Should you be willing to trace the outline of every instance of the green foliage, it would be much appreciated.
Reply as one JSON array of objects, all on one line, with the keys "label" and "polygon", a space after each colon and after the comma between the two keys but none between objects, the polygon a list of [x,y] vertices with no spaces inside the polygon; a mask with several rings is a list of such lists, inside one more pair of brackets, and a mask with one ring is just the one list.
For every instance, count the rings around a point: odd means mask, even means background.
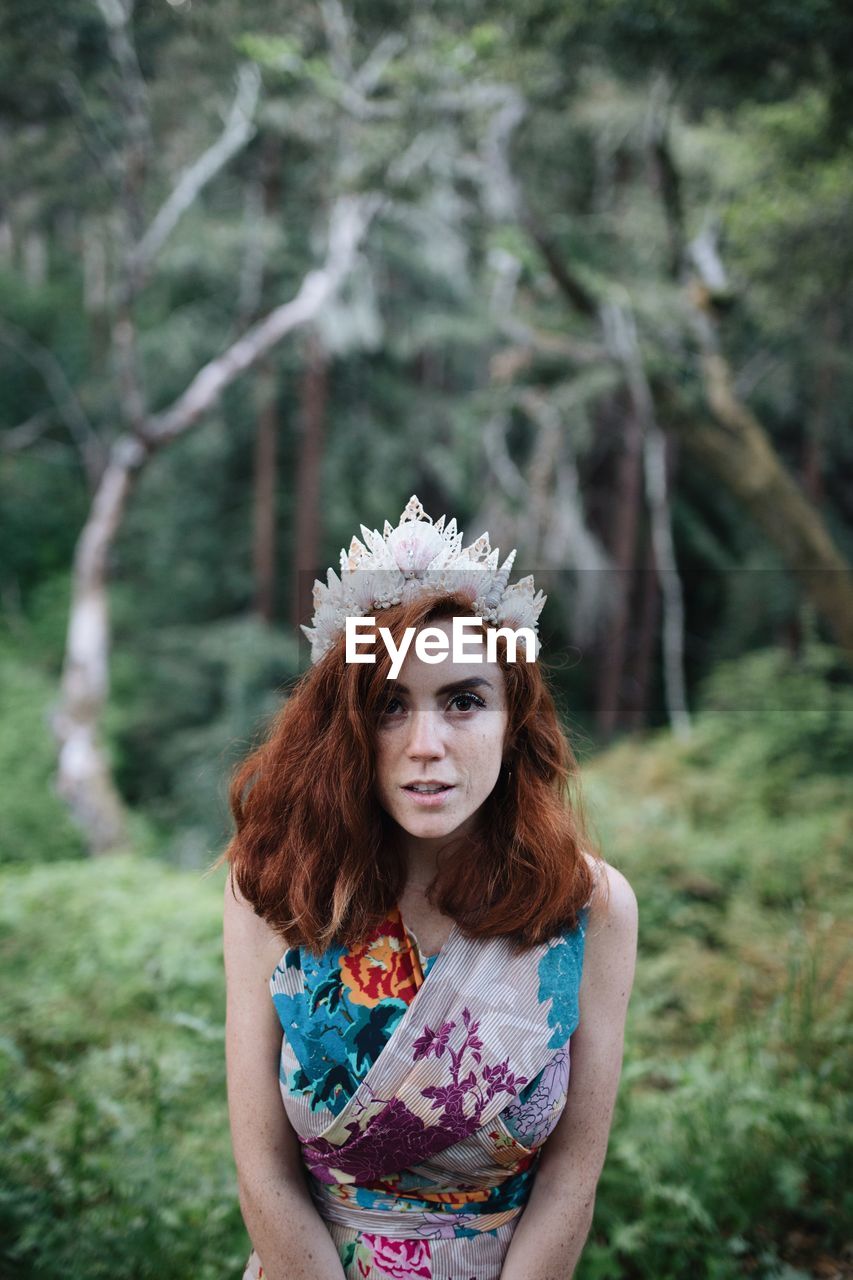
[{"label": "green foliage", "polygon": [[851,990],[844,977],[849,967],[853,822],[848,798],[851,745],[851,688],[837,651],[812,644],[797,662],[771,651],[719,666],[707,683],[690,742],[683,747],[665,732],[619,746],[585,766],[585,794],[608,860],[627,875],[639,902],[640,928],[637,976],[629,1012],[625,1068],[591,1236],[578,1271],[579,1280],[627,1275],[676,1280],[687,1274],[714,1278],[810,1276],[813,1250],[840,1251],[853,1202],[849,1192]]},{"label": "green foliage", "polygon": [[[720,669],[686,746],[663,732],[620,745],[584,766],[584,790],[609,861],[626,874],[639,900],[640,931],[637,973],[629,1011],[624,1070],[591,1233],[577,1273],[579,1280],[622,1277],[787,1280],[810,1275],[816,1253],[839,1255],[853,1204],[849,1190],[850,990],[844,980],[849,953],[851,814],[838,758],[842,739],[822,691],[836,673],[837,654],[818,645],[792,670],[768,653]],[[160,859],[126,856],[4,869],[0,886],[0,1084],[0,1269],[40,1280],[237,1275],[250,1247],[240,1217],[228,1134],[224,1076],[220,880],[170,868]],[[780,717],[804,705],[824,715],[810,742],[826,746],[800,755],[794,730],[779,750]],[[210,641],[209,657],[251,645],[224,634]],[[772,780],[784,777],[788,803],[780,808]]]},{"label": "green foliage", "polygon": [[672,1280],[691,1275],[739,1280],[749,1259],[749,1274],[808,1276],[811,1269],[784,1271],[785,1235],[798,1224],[829,1248],[842,1244],[841,1224],[853,1206],[853,1198],[842,1190],[848,1150],[849,1107],[842,1093],[850,1045],[840,1036],[827,1046],[820,1075],[797,1062],[798,1051],[825,1028],[810,1023],[793,1046],[784,1042],[785,1013],[782,1002],[755,1028],[744,1026],[665,1066],[659,1056],[631,1059],[625,1071],[608,1157],[599,1187],[595,1228],[577,1275],[581,1278],[634,1274]]},{"label": "green foliage", "polygon": [[84,855],[84,845],[80,834],[70,820],[67,805],[54,793],[53,780],[56,770],[56,745],[48,722],[56,694],[54,681],[13,649],[6,640],[0,642],[0,745],[0,863],[50,862]]},{"label": "green foliage", "polygon": [[67,582],[67,568],[73,552],[75,531],[85,517],[85,494],[69,479],[77,475],[72,450],[62,444],[55,455],[63,465],[49,467],[27,455],[0,455],[0,544],[3,548],[3,561],[0,565],[0,581],[8,592],[13,586],[24,602],[44,584],[50,582],[60,571]]},{"label": "green foliage", "polygon": [[129,1276],[159,1280],[190,1274],[212,1280],[237,1273],[249,1250],[238,1208],[225,1102],[221,952],[221,883],[169,870],[160,863],[130,856],[5,872],[0,903],[0,942],[3,958],[0,992],[0,1083],[3,1095],[0,1155],[0,1270],[23,1277],[83,1280]]},{"label": "green foliage", "polygon": [[[673,92],[668,138],[686,240],[716,214],[730,287],[720,338],[745,396],[794,474],[814,442],[826,522],[842,549],[850,548],[849,163],[851,17],[841,0],[765,0],[743,12],[724,0],[624,0],[409,6],[387,0],[348,11],[353,67],[365,69],[356,95],[318,7],[209,3],[135,7],[132,32],[146,85],[153,150],[137,168],[141,229],[222,128],[239,58],[256,60],[265,77],[256,138],[200,196],[164,247],[134,308],[141,379],[152,410],[168,404],[247,321],[291,296],[325,251],[326,210],[339,191],[371,187],[388,196],[352,275],[316,326],[329,357],[319,571],[363,522],[377,526],[414,491],[468,529],[493,491],[536,458],[537,434],[518,393],[545,394],[598,534],[612,528],[613,465],[623,446],[616,365],[591,355],[601,332],[567,303],[533,227],[541,227],[556,259],[600,299],[631,300],[649,375],[678,384],[698,411],[705,403],[649,142],[649,105]],[[94,296],[115,286],[131,124],[98,5],[11,2],[0,19],[0,158],[6,182],[0,249],[4,314],[52,363],[0,344],[0,431],[36,423],[34,444],[0,451],[0,593],[9,618],[0,655],[0,860],[34,865],[4,872],[5,1021],[0,1216],[4,1269],[23,1277],[219,1275],[245,1256],[225,1134],[215,902],[183,868],[207,863],[230,829],[224,783],[233,759],[253,746],[299,664],[284,572],[274,628],[251,621],[256,375],[234,385],[211,416],[154,456],[139,476],[111,553],[112,693],[104,727],[109,757],[132,814],[135,847],[157,859],[90,863],[51,785],[56,760],[46,720],[63,658],[71,557],[92,496],[76,417],[69,432],[67,383],[105,447],[124,426],[108,314]],[[612,860],[626,869],[641,901],[641,956],[617,1121],[582,1276],[799,1276],[791,1230],[839,1245],[843,1179],[841,925],[849,895],[851,691],[844,665],[812,635],[797,662],[767,648],[802,610],[800,588],[734,502],[684,454],[676,473],[673,532],[686,595],[689,691],[702,706],[688,746],[654,734],[610,751],[586,771]],[[293,564],[304,352],[299,338],[275,353],[279,419],[278,564]],[[505,155],[533,221],[495,202],[496,138],[510,119],[490,94],[525,103]],[[483,445],[483,423],[510,422],[502,477]],[[595,698],[594,682],[578,663],[571,705],[583,717]],[[518,369],[508,380],[494,376],[498,355]]]},{"label": "green foliage", "polygon": [[117,781],[128,801],[141,807],[161,835],[161,852],[174,865],[201,866],[208,863],[229,836],[233,826],[227,801],[227,779],[230,768],[262,739],[266,727],[286,695],[285,686],[298,674],[300,655],[294,635],[250,617],[192,626],[172,626],[138,637],[132,649],[118,652],[113,665],[113,700],[106,726],[115,745]]},{"label": "green foliage", "polygon": [[546,24],[560,51],[573,59],[588,58],[597,52],[624,75],[646,78],[650,67],[664,69],[683,87],[689,103],[697,110],[710,101],[726,104],[745,98],[769,101],[793,94],[802,85],[821,83],[830,88],[835,132],[840,143],[849,129],[853,78],[842,52],[849,44],[853,31],[849,7],[840,0],[756,0],[746,17],[728,0],[691,0],[675,5],[666,0],[584,0],[571,4],[553,5],[547,0],[533,0],[527,7],[532,22]]},{"label": "green foliage", "polygon": [[238,50],[259,65],[283,73],[290,73],[296,75],[302,72],[303,66],[302,50],[298,41],[289,36],[277,35],[259,35],[246,33],[236,41]]},{"label": "green foliage", "polygon": [[[757,651],[715,666],[698,693],[703,712],[703,749],[706,755],[722,757],[724,749],[736,753],[730,766],[754,776],[764,771],[775,771],[779,787],[795,784],[797,779],[818,773],[849,773],[853,762],[853,672],[837,649],[812,641],[796,656],[776,648]],[[785,805],[781,794],[777,803]]]}]

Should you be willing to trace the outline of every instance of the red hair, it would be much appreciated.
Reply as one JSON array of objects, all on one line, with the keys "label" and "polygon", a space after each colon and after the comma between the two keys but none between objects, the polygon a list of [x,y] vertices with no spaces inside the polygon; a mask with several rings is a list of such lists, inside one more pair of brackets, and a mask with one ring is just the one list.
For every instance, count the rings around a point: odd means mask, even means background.
[{"label": "red hair", "polygon": [[[386,682],[391,660],[380,645],[375,664],[346,663],[344,636],[298,679],[271,724],[265,741],[237,766],[231,778],[229,797],[237,831],[211,870],[228,861],[240,892],[289,946],[303,946],[318,955],[335,942],[351,947],[359,946],[399,900],[405,885],[405,865],[397,853],[394,824],[375,797],[375,734],[388,696]],[[441,850],[428,897],[435,908],[454,919],[468,937],[508,936],[517,948],[533,946],[577,923],[579,909],[590,900],[596,879],[582,847],[588,843],[577,786],[579,767],[560,723],[540,662],[507,661],[505,637],[497,636],[497,660],[504,674],[507,709],[506,764],[483,807],[478,832],[459,841],[450,836]],[[378,623],[388,628],[398,645],[407,626],[419,629],[436,618],[475,614],[464,596],[425,597],[381,611]]]}]

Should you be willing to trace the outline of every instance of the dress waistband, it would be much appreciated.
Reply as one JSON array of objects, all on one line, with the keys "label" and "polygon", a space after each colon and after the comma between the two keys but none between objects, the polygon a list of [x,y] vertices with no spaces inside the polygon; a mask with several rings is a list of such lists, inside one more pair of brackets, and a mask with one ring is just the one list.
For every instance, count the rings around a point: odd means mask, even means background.
[{"label": "dress waistband", "polygon": [[402,1239],[428,1236],[432,1238],[453,1237],[461,1230],[488,1232],[513,1221],[521,1214],[523,1205],[493,1213],[479,1213],[464,1209],[451,1210],[440,1207],[433,1209],[375,1209],[340,1200],[331,1196],[326,1185],[309,1178],[311,1193],[317,1208],[324,1220],[361,1231],[374,1231],[390,1238]]}]

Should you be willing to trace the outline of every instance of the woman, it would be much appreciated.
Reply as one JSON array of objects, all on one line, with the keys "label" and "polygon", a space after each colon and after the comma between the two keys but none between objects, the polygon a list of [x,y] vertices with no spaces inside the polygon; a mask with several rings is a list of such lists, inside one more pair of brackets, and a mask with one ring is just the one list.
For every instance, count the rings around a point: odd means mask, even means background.
[{"label": "woman", "polygon": [[[537,649],[536,622],[545,600],[529,579],[507,586],[514,551],[499,570],[486,534],[465,549],[454,524],[433,523],[413,495],[396,529],[368,532],[341,555],[341,575],[316,584],[311,666],[282,708],[265,743],[242,764],[231,783],[236,833],[223,858],[230,862],[224,905],[229,1110],[241,1208],[253,1245],[243,1280],[532,1280],[571,1276],[590,1227],[621,1069],[624,1026],[636,955],[637,900],[623,875],[586,850],[579,806],[567,800],[578,770],[539,667],[500,628],[526,631]],[[347,649],[346,617],[374,618],[377,644]],[[456,618],[467,618],[463,655],[451,649]]]}]

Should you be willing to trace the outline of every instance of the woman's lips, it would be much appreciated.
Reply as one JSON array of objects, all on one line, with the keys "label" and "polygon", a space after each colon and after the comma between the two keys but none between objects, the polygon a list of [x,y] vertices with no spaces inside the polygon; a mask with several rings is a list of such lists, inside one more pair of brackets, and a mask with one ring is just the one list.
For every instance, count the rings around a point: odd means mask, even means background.
[{"label": "woman's lips", "polygon": [[452,786],[433,793],[417,792],[402,786],[401,790],[417,805],[421,807],[440,807],[446,799],[452,792],[453,788]]}]

